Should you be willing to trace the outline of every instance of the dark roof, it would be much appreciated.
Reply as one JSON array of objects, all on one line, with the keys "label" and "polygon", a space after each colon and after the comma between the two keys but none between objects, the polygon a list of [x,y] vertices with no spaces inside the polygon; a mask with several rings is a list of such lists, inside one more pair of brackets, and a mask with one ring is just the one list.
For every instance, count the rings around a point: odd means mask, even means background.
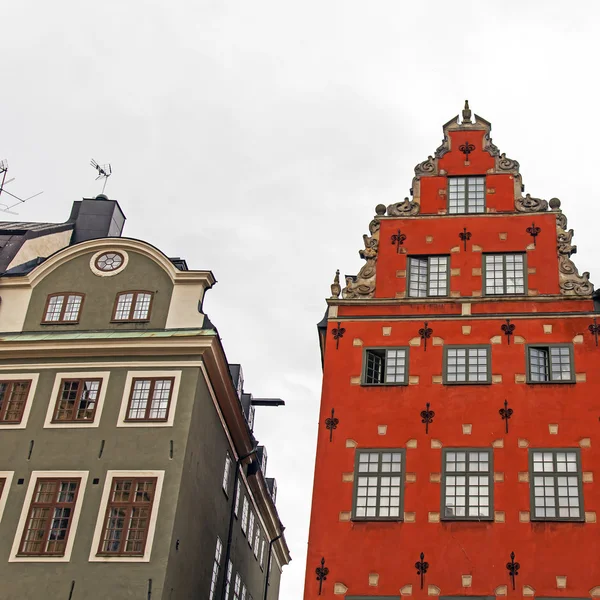
[{"label": "dark roof", "polygon": [[42,257],[38,257],[25,263],[19,265],[8,270],[3,273],[0,273],[0,277],[9,277],[22,276],[26,275],[32,271],[33,269],[46,260],[46,258]]}]

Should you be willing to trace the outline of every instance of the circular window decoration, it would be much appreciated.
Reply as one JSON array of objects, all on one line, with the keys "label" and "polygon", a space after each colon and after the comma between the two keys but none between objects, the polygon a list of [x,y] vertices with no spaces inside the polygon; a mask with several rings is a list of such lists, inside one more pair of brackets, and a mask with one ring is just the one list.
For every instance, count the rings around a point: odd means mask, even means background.
[{"label": "circular window decoration", "polygon": [[103,272],[110,272],[118,270],[123,265],[124,261],[123,255],[117,252],[109,252],[101,254],[96,260],[95,265],[97,269]]}]

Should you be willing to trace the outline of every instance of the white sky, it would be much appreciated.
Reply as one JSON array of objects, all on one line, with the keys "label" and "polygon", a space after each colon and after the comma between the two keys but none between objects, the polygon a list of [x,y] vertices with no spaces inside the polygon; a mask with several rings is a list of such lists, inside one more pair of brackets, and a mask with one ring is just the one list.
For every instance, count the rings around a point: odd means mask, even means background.
[{"label": "white sky", "polygon": [[211,268],[219,283],[207,294],[205,309],[219,329],[230,362],[243,363],[247,392],[286,399],[286,408],[257,410],[256,435],[269,448],[269,474],[279,481],[278,505],[294,560],[283,574],[281,600],[299,600],[302,595],[321,380],[316,324],[322,317],[334,272],[356,273],[362,264],[357,254],[376,204],[397,202],[409,194],[414,165],[432,154],[441,141],[441,125],[459,112],[466,97],[474,111],[492,122],[495,145],[521,164],[526,191],[539,198],[559,197],[580,250],[574,262],[600,286],[600,269],[593,248],[598,187],[594,179],[598,141],[598,2],[518,1],[326,1],[113,1],[22,0],[4,3],[0,12],[0,158],[9,159],[13,193],[46,192],[22,207],[16,220],[66,221],[73,200],[100,193],[89,159],[112,163],[114,174],[107,186],[108,195],[119,200],[128,218],[124,235],[146,239],[169,255],[185,257],[191,268]]}]

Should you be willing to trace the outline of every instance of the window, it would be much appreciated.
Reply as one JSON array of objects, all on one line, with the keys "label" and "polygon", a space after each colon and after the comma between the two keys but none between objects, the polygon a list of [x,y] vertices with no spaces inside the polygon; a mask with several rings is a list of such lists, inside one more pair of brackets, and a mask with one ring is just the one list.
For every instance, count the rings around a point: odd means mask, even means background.
[{"label": "window", "polygon": [[576,521],[583,520],[583,501],[581,485],[581,472],[579,451],[575,449],[538,449],[529,451],[530,467],[530,486],[532,506],[531,511],[531,520],[567,520]]},{"label": "window", "polygon": [[14,475],[14,471],[0,471],[0,522],[1,522],[9,491],[12,480]]},{"label": "window", "polygon": [[52,422],[77,421],[85,421],[92,422],[94,418],[102,381],[101,379],[77,379],[75,380],[62,380],[59,395],[57,399]]},{"label": "window", "polygon": [[408,263],[408,297],[424,297],[447,296],[449,293],[449,279],[448,275],[449,265],[449,257],[445,256],[436,256],[432,257],[409,257]]},{"label": "window", "polygon": [[244,497],[243,500],[242,515],[241,528],[244,534],[246,534],[248,519],[249,506],[248,502],[247,497]]},{"label": "window", "polygon": [[407,384],[408,380],[408,348],[374,348],[365,350],[364,363],[363,384],[381,384],[400,385]]},{"label": "window", "polygon": [[403,450],[363,450],[356,453],[355,466],[355,478],[353,512],[353,518],[364,520],[376,520],[380,519],[401,520],[402,516],[403,481]]},{"label": "window", "polygon": [[167,421],[168,413],[173,388],[174,378],[159,379],[155,378],[143,379],[133,378],[126,420],[133,421]]},{"label": "window", "polygon": [[219,537],[217,537],[216,547],[211,578],[211,583],[210,587],[209,600],[213,600],[215,594],[218,578],[222,555],[222,543]]},{"label": "window", "polygon": [[233,596],[234,600],[240,600],[241,594],[241,577],[239,573],[236,573]]},{"label": "window", "polygon": [[[257,525],[253,551],[254,551],[255,558],[259,558],[258,557],[259,548],[261,535],[260,531],[260,527]],[[0,498],[1,496],[1,488],[0,490]]]},{"label": "window", "polygon": [[234,508],[234,514],[237,518],[238,517],[241,489],[241,485],[239,481],[238,481],[236,485],[236,492]]},{"label": "window", "polygon": [[230,474],[231,466],[231,459],[229,453],[227,453],[226,456],[224,469],[222,486],[224,491],[227,496],[228,490]]},{"label": "window", "polygon": [[247,590],[247,589],[244,583],[242,587],[242,589],[241,600],[246,600]]},{"label": "window", "polygon": [[491,383],[490,366],[490,349],[486,346],[455,347],[450,346],[445,347],[444,362],[444,384],[463,383]]},{"label": "window", "polygon": [[484,254],[485,276],[485,295],[492,295],[525,294],[526,290],[525,285],[525,258],[523,254]]},{"label": "window", "polygon": [[145,549],[157,479],[152,477],[130,478],[116,477],[112,479],[110,493],[98,553],[102,555],[137,556],[143,555]]},{"label": "window", "polygon": [[151,292],[139,291],[131,291],[118,294],[113,315],[113,321],[147,321],[149,318],[153,295]]},{"label": "window", "polygon": [[84,296],[82,294],[68,293],[61,293],[48,296],[44,316],[42,323],[50,324],[63,323],[78,323],[80,311],[83,301]]},{"label": "window", "polygon": [[545,346],[527,346],[528,366],[528,383],[575,382],[573,364],[572,345],[547,345]]},{"label": "window", "polygon": [[443,506],[442,519],[470,520],[488,520],[493,518],[493,505],[492,454],[490,450],[472,449],[443,449],[443,485],[442,498]]},{"label": "window", "polygon": [[120,268],[124,262],[124,258],[122,254],[117,252],[109,252],[100,255],[96,260],[95,263],[96,268],[101,271],[106,272],[114,271]]},{"label": "window", "polygon": [[252,544],[254,532],[254,528],[255,520],[254,513],[250,510],[249,517],[248,527],[247,534],[247,541],[252,548]]},{"label": "window", "polygon": [[0,423],[9,424],[18,424],[22,420],[31,384],[30,380],[22,381],[0,381]]},{"label": "window", "polygon": [[453,177],[448,179],[449,183],[449,195],[448,212],[451,214],[468,213],[485,213],[485,177]]},{"label": "window", "polygon": [[265,540],[264,538],[261,542],[260,555],[259,563],[262,570],[264,567],[264,556],[265,544]]},{"label": "window", "polygon": [[76,502],[79,486],[81,479],[47,479],[41,478],[36,481],[35,488],[27,517],[19,550],[19,555],[39,556],[41,555],[60,556],[64,555]]},{"label": "window", "polygon": [[231,582],[233,565],[230,559],[228,562],[226,578],[225,587],[225,600],[229,600],[230,596]]}]

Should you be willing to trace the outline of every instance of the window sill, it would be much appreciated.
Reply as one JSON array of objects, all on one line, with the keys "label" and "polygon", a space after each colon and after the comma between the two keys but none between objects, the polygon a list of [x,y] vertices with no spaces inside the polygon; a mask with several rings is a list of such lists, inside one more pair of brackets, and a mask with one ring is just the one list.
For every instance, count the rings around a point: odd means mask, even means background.
[{"label": "window sill", "polygon": [[569,380],[547,381],[526,381],[527,384],[536,385],[556,385],[573,384],[577,383],[575,379],[571,379],[573,380]]},{"label": "window sill", "polygon": [[585,523],[585,517],[577,518],[568,518],[570,519],[564,518],[540,518],[530,517],[530,522],[541,523],[549,523],[553,524],[560,523]]},{"label": "window sill", "polygon": [[162,424],[167,422],[169,418],[165,418],[163,419],[126,419],[122,422],[129,424],[133,423],[158,424]]},{"label": "window sill", "polygon": [[361,382],[361,387],[395,387],[408,386],[408,382],[404,382],[384,383],[365,383]]},{"label": "window sill", "polygon": [[369,523],[373,522],[388,523],[403,523],[404,519],[399,517],[397,518],[393,518],[381,517],[377,518],[375,517],[369,518],[353,517],[351,518],[351,522],[358,523]]},{"label": "window sill", "polygon": [[75,321],[43,321],[39,324],[41,325],[77,325],[79,324],[79,320]]},{"label": "window sill", "polygon": [[105,559],[108,558],[114,558],[118,559],[122,558],[141,559],[144,557],[144,554],[127,554],[123,553],[119,554],[107,553],[96,553],[96,557]]},{"label": "window sill", "polygon": [[125,323],[123,324],[132,323],[149,323],[151,319],[147,318],[149,319],[140,319],[136,320],[132,319],[122,320],[111,319],[110,323],[113,324]]},{"label": "window sill", "polygon": [[494,517],[465,518],[453,517],[441,517],[439,522],[452,524],[461,522],[468,523],[475,523],[479,522],[488,523],[494,523]]},{"label": "window sill", "polygon": [[467,385],[471,386],[476,385],[491,385],[491,380],[489,381],[484,381],[486,382],[481,381],[473,382],[464,381],[458,382],[453,382],[443,381],[443,385],[455,386],[460,385]]}]

